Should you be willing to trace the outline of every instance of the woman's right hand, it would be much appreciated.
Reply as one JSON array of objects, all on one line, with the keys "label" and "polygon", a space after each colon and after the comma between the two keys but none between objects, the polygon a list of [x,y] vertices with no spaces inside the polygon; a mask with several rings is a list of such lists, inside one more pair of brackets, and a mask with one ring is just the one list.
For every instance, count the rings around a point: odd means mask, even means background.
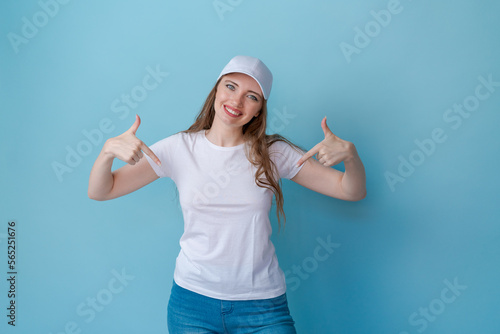
[{"label": "woman's right hand", "polygon": [[137,114],[136,119],[133,125],[126,131],[120,135],[109,139],[105,142],[103,150],[105,154],[113,158],[117,158],[131,165],[135,165],[143,156],[143,152],[147,155],[160,167],[161,163],[157,156],[151,150],[146,144],[136,137],[136,132],[141,122],[140,118]]}]

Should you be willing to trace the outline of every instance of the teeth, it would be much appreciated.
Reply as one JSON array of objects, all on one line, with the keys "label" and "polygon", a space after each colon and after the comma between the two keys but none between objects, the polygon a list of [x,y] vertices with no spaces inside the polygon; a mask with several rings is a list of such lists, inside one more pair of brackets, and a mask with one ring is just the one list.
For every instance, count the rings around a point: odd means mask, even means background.
[{"label": "teeth", "polygon": [[231,110],[226,107],[224,107],[226,111],[227,111],[232,114],[236,116],[239,116],[240,114],[235,112]]}]

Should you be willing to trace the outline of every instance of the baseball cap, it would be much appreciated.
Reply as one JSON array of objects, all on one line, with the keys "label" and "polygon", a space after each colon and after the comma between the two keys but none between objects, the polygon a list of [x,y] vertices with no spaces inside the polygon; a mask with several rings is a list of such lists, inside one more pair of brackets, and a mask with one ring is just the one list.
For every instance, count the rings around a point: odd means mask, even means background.
[{"label": "baseball cap", "polygon": [[242,73],[248,75],[257,81],[263,93],[264,99],[267,100],[270,94],[272,85],[273,77],[271,72],[268,68],[260,59],[248,56],[239,55],[231,59],[229,63],[223,69],[218,78],[219,80],[223,75],[231,73]]}]

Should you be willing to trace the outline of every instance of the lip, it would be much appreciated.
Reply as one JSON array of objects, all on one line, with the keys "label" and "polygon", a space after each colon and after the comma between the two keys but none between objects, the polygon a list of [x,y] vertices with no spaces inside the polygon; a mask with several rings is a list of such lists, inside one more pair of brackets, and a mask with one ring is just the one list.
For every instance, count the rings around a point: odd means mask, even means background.
[{"label": "lip", "polygon": [[[242,115],[240,111],[229,106],[225,105],[223,105],[223,108],[226,114],[234,118],[240,117]],[[232,111],[239,113],[239,115],[234,115],[227,111],[226,108],[231,110]]]}]

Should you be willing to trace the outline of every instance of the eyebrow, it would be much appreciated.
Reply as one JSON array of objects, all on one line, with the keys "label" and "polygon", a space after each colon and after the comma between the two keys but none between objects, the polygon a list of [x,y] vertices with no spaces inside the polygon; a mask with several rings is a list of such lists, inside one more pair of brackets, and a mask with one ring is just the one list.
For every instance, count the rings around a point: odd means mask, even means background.
[{"label": "eyebrow", "polygon": [[[252,90],[247,91],[255,94],[259,96],[258,97],[262,99],[264,97],[260,96],[262,95]],[[239,87],[239,85],[235,82],[231,80],[227,79],[226,78],[225,82],[229,82]]]}]

